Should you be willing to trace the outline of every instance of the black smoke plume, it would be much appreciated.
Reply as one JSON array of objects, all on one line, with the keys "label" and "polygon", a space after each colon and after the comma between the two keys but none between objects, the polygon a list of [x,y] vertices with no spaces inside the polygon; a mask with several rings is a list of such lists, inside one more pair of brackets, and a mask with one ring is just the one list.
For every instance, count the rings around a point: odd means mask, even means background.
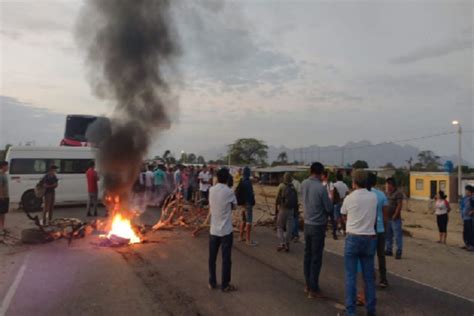
[{"label": "black smoke plume", "polygon": [[171,23],[169,1],[157,0],[87,0],[81,13],[77,26],[77,37],[80,48],[86,49],[89,80],[95,95],[102,99],[111,101],[114,106],[113,115],[107,120],[99,120],[88,130],[88,139],[99,147],[98,160],[101,171],[104,173],[105,187],[108,192],[123,194],[130,192],[150,143],[151,138],[158,129],[168,127],[170,123],[169,112],[177,110],[177,102],[168,84],[169,79],[175,75],[173,61],[178,52],[175,32]]}]

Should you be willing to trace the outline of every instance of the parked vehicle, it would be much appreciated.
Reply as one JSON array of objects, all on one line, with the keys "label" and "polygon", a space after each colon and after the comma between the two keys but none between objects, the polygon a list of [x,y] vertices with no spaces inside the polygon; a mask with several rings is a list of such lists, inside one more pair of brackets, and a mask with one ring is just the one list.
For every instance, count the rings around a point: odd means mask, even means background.
[{"label": "parked vehicle", "polygon": [[9,185],[10,201],[13,206],[21,206],[28,212],[41,210],[42,200],[36,197],[34,190],[36,185],[52,164],[58,166],[57,175],[59,181],[59,185],[56,191],[56,204],[62,205],[73,204],[82,204],[87,202],[88,198],[87,188],[85,174],[90,162],[95,159],[95,153],[96,149],[89,147],[34,147],[28,146],[24,147],[10,147],[5,158],[9,163]]},{"label": "parked vehicle", "polygon": [[86,133],[89,125],[96,121],[98,117],[90,115],[67,115],[66,120],[64,137],[59,145],[64,146],[75,146],[82,147],[91,145],[87,141]]}]

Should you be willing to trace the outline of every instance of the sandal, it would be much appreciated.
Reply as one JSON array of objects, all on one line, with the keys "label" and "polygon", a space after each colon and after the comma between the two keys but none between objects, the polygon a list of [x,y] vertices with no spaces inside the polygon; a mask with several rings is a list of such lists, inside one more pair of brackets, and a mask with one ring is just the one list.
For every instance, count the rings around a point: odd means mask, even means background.
[{"label": "sandal", "polygon": [[227,287],[222,289],[222,290],[224,293],[228,293],[237,291],[237,288],[233,285],[229,284]]}]

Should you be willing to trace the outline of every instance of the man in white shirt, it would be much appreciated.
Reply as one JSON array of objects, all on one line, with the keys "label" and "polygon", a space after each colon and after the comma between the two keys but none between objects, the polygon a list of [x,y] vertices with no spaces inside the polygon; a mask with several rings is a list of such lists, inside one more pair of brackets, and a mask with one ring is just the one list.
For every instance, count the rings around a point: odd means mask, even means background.
[{"label": "man in white shirt", "polygon": [[[328,170],[324,170],[321,180],[323,185],[326,189],[328,193],[330,199],[333,204],[333,200],[334,186],[332,182],[330,182],[329,177],[329,172]],[[333,239],[336,240],[338,239],[336,234],[337,228],[337,224],[335,220],[334,213],[334,205],[331,205],[332,209],[329,215],[329,219],[332,227],[332,231]]]},{"label": "man in white shirt", "polygon": [[343,201],[349,191],[349,189],[343,181],[343,175],[340,171],[336,175],[336,181],[333,186],[334,188],[333,193],[334,215],[334,219],[336,223],[336,226],[341,228],[342,231],[345,235],[345,227],[344,222],[341,215],[341,209]]},{"label": "man in white shirt", "polygon": [[209,198],[209,190],[211,186],[212,176],[209,171],[207,166],[206,165],[202,168],[204,169],[199,173],[198,178],[199,182],[200,198],[201,201],[200,204],[201,209],[208,202]]},{"label": "man in white shirt", "polygon": [[231,278],[231,255],[233,240],[232,211],[238,203],[232,189],[227,186],[230,174],[228,169],[222,168],[217,173],[217,177],[218,183],[210,189],[209,198],[210,212],[211,216],[210,231],[209,262],[209,288],[214,290],[217,286],[216,273],[216,261],[219,248],[222,248],[222,281],[221,288],[223,292],[230,292],[236,290],[235,286],[230,284]]},{"label": "man in white shirt", "polygon": [[359,261],[361,265],[365,287],[365,295],[367,302],[367,315],[375,315],[376,311],[374,256],[376,251],[376,236],[375,227],[377,211],[377,196],[366,189],[367,179],[367,173],[361,170],[355,170],[353,173],[353,187],[355,190],[349,195],[344,200],[341,212],[347,219],[346,224],[346,228],[347,236],[345,242],[344,264],[345,268],[345,295],[346,311],[349,316],[356,315],[357,285],[357,267]]}]

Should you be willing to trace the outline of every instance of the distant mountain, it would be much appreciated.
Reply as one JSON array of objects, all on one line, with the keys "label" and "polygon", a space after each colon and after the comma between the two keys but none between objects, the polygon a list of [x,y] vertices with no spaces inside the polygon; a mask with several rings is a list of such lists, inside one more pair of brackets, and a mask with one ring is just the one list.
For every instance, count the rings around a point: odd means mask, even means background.
[{"label": "distant mountain", "polygon": [[[366,140],[357,142],[350,142],[343,146],[322,146],[314,145],[306,147],[292,149],[284,146],[269,146],[267,161],[270,163],[276,160],[280,152],[286,152],[288,156],[288,161],[301,161],[308,163],[315,161],[320,161],[326,164],[333,164],[337,165],[346,164],[351,164],[357,160],[364,160],[368,162],[369,166],[375,168],[385,165],[390,162],[397,167],[406,166],[408,165],[407,161],[413,157],[413,165],[416,161],[420,149],[410,145],[400,145],[392,143],[373,144]],[[199,154],[204,156],[208,160],[214,160],[225,156],[227,151],[227,146],[220,146],[200,152]],[[441,161],[451,160],[455,165],[457,161],[457,156],[442,156]],[[466,161],[462,164],[473,164]]]}]

